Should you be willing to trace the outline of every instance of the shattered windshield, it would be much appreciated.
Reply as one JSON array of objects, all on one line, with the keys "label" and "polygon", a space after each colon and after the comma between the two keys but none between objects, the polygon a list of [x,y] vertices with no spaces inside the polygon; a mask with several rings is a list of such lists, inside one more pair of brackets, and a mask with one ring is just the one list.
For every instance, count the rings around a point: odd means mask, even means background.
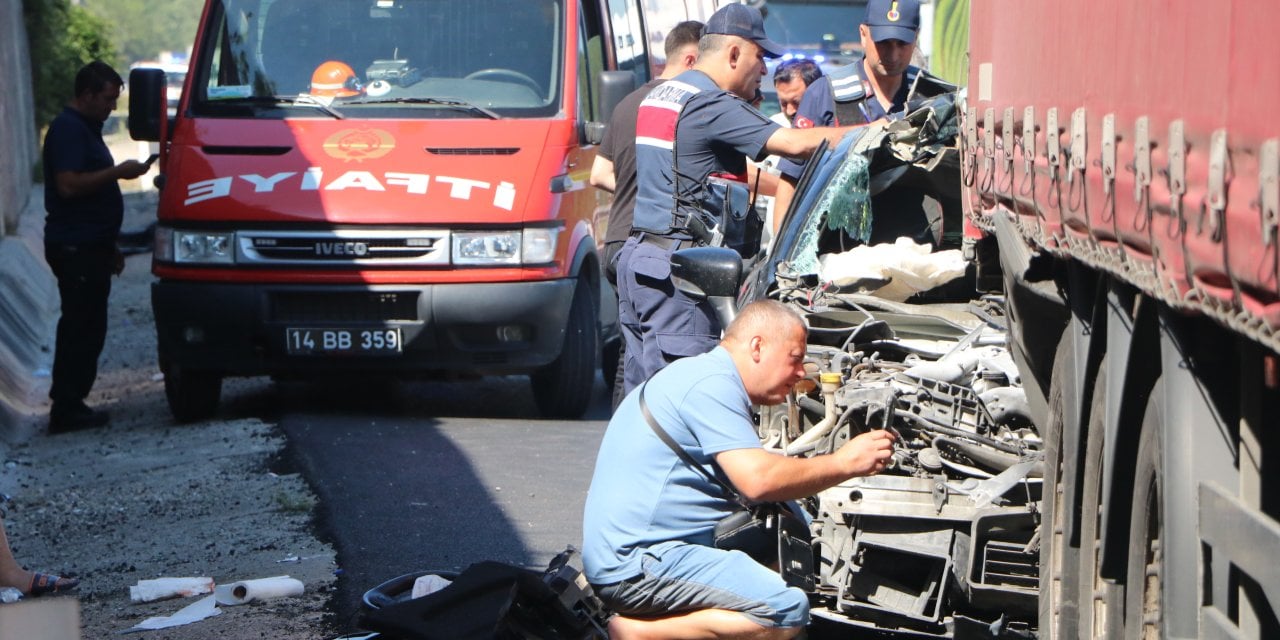
[{"label": "shattered windshield", "polygon": [[953,214],[949,225],[943,225],[947,210],[957,210],[958,165],[946,161],[958,135],[953,92],[912,102],[912,113],[893,122],[854,129],[831,153],[820,157],[811,177],[797,194],[796,212],[782,223],[789,230],[782,233],[776,247],[790,274],[798,276],[820,273],[824,254],[844,252],[859,246],[887,243],[904,236],[934,248],[958,246],[959,223]]},{"label": "shattered windshield", "polygon": [[215,9],[193,70],[197,78],[191,109],[198,115],[241,117],[290,117],[317,114],[317,103],[332,108],[323,112],[338,118],[358,109],[359,117],[403,117],[412,108],[414,117],[545,117],[557,113],[562,89],[563,7],[559,0],[332,0],[226,0]]}]

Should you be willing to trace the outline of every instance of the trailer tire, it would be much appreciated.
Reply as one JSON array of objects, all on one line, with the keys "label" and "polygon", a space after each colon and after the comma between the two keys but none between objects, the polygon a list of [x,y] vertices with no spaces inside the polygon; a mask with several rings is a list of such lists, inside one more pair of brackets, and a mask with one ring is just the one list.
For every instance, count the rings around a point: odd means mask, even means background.
[{"label": "trailer tire", "polygon": [[1102,489],[1106,442],[1106,359],[1100,365],[1095,382],[1085,441],[1084,473],[1081,494],[1080,540],[1077,584],[1078,591],[1080,638],[1124,638],[1123,610],[1125,599],[1124,585],[1104,578],[1101,574],[1101,517],[1105,507]]},{"label": "trailer tire", "polygon": [[188,423],[208,418],[214,414],[219,403],[222,379],[216,372],[190,370],[184,367],[170,364],[164,368],[164,380],[165,392],[171,413],[178,423]]},{"label": "trailer tire", "polygon": [[580,418],[585,412],[590,400],[595,378],[598,336],[597,312],[585,280],[580,280],[574,294],[560,354],[552,363],[534,372],[530,377],[535,402],[542,416],[547,418],[570,419]]},{"label": "trailer tire", "polygon": [[1162,395],[1158,381],[1156,387],[1147,403],[1137,452],[1130,519],[1127,572],[1126,626],[1131,636],[1144,639],[1163,637],[1162,595],[1163,559],[1162,543],[1164,531],[1162,496],[1162,432],[1163,426]]},{"label": "trailer tire", "polygon": [[1046,468],[1040,540],[1040,589],[1038,626],[1041,638],[1048,640],[1074,639],[1076,635],[1075,571],[1066,569],[1075,567],[1076,550],[1067,543],[1064,537],[1064,524],[1067,512],[1063,503],[1063,475],[1065,466],[1062,458],[1063,414],[1065,405],[1064,388],[1072,371],[1070,364],[1073,358],[1069,335],[1061,341],[1056,354],[1050,385],[1048,416],[1044,432]]}]

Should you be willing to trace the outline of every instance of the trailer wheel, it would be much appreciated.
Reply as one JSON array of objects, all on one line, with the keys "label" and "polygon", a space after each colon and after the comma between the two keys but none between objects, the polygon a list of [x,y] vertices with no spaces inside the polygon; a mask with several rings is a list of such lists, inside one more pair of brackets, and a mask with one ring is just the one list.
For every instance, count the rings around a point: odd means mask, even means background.
[{"label": "trailer wheel", "polygon": [[1164,529],[1162,505],[1162,415],[1159,384],[1147,403],[1138,449],[1135,470],[1130,526],[1129,552],[1127,574],[1128,593],[1126,603],[1126,625],[1132,637],[1145,640],[1163,638],[1162,593],[1163,555],[1162,544]]},{"label": "trailer wheel", "polygon": [[1124,638],[1124,586],[1101,576],[1101,519],[1106,507],[1102,491],[1103,471],[1105,465],[1106,387],[1106,360],[1101,363],[1094,387],[1085,446],[1085,461],[1082,491],[1078,577],[1079,626],[1082,638]]},{"label": "trailer wheel", "polygon": [[585,285],[585,281],[580,281],[574,294],[561,353],[554,362],[530,375],[535,401],[542,415],[549,418],[575,419],[581,417],[588,406],[595,378],[597,345],[597,314],[593,304],[593,298]]},{"label": "trailer wheel", "polygon": [[214,372],[190,370],[180,366],[169,364],[164,369],[165,394],[173,417],[178,423],[186,423],[204,419],[213,415],[219,403],[222,379],[220,375]]},{"label": "trailer wheel", "polygon": [[1063,413],[1065,404],[1063,388],[1072,372],[1071,361],[1073,357],[1069,336],[1061,341],[1055,357],[1050,387],[1048,420],[1044,431],[1046,475],[1043,491],[1043,512],[1040,527],[1040,588],[1038,625],[1041,639],[1056,640],[1076,637],[1075,571],[1063,569],[1076,566],[1076,550],[1068,544],[1064,537],[1066,513],[1063,490],[1065,467],[1062,456]]}]

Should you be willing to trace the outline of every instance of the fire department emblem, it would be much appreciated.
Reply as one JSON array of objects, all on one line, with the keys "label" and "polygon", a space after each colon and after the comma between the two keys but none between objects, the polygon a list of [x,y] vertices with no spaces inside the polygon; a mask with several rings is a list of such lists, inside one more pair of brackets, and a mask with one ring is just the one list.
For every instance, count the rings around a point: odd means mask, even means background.
[{"label": "fire department emblem", "polygon": [[388,131],[376,129],[346,129],[335,133],[327,138],[323,144],[324,151],[332,157],[348,162],[362,162],[366,160],[380,158],[390,153],[395,148],[395,140]]}]

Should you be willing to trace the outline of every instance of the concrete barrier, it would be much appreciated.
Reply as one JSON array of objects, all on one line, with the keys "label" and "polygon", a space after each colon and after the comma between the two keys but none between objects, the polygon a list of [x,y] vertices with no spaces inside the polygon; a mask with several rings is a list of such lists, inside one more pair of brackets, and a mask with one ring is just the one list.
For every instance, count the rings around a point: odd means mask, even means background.
[{"label": "concrete barrier", "polygon": [[42,414],[53,351],[54,329],[60,307],[56,282],[43,259],[43,192],[38,187],[31,189],[32,194],[18,221],[17,234],[0,237],[0,439],[11,442],[21,439],[30,431],[38,414]]},{"label": "concrete barrier", "polygon": [[0,236],[12,235],[32,187],[33,169],[38,158],[38,144],[35,125],[34,102],[27,37],[24,26],[21,0],[0,0],[0,69],[4,69],[9,79],[0,95],[0,147],[5,151],[0,156]]},{"label": "concrete barrier", "polygon": [[[58,306],[56,283],[44,264],[40,234],[43,215],[30,216],[31,207],[43,212],[42,199],[33,198],[32,172],[38,154],[28,42],[24,26],[21,0],[0,0],[0,65],[13,80],[0,95],[0,145],[5,151],[0,157],[0,439],[12,441],[35,412],[39,369],[47,369],[52,356],[41,349],[51,344],[52,317]],[[35,228],[22,229],[23,222]]]}]

